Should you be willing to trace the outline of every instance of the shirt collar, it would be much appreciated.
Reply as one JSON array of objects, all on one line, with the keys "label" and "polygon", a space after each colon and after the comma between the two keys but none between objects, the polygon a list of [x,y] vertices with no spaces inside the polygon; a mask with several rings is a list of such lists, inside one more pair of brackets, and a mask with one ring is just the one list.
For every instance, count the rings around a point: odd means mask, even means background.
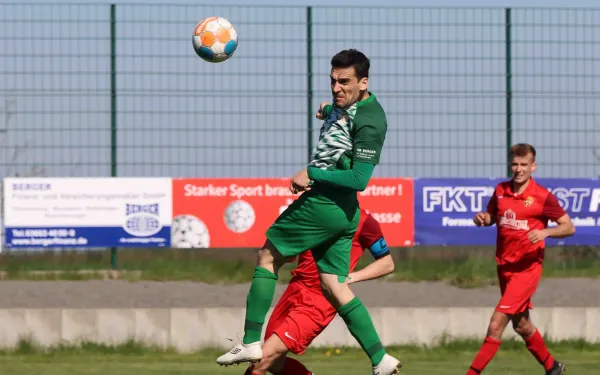
[{"label": "shirt collar", "polygon": [[531,177],[529,182],[524,191],[520,194],[516,195],[513,191],[513,185],[511,180],[505,190],[505,195],[513,197],[517,199],[526,199],[531,193],[534,189],[537,184],[534,179],[535,178]]}]

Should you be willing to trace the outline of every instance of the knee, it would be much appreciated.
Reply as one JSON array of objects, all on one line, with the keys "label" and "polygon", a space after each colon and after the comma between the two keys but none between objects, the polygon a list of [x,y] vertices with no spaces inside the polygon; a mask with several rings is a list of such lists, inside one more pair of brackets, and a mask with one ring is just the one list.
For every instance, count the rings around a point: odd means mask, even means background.
[{"label": "knee", "polygon": [[516,322],[513,323],[513,330],[523,338],[526,339],[532,336],[535,331],[535,328],[531,322],[531,321],[523,319],[522,321]]},{"label": "knee", "polygon": [[488,329],[488,336],[490,336],[496,339],[500,339],[502,335],[505,328],[507,322],[505,322],[501,319],[494,317],[493,317],[490,322]]},{"label": "knee", "polygon": [[270,242],[267,242],[263,248],[258,251],[257,256],[257,266],[265,268],[271,271],[276,274],[279,268],[284,264],[285,260],[281,254],[276,250]]},{"label": "knee", "polygon": [[351,301],[354,296],[349,286],[346,282],[341,280],[338,276],[330,274],[321,275],[321,288],[322,292],[325,297],[336,309]]},{"label": "knee", "polygon": [[255,370],[260,371],[267,371],[273,369],[274,365],[278,363],[281,357],[287,353],[267,345],[266,344],[263,348],[262,358],[260,362],[255,365]]},{"label": "knee", "polygon": [[263,354],[261,362],[264,366],[265,368],[263,369],[267,370],[276,362],[280,355],[281,354],[276,351],[272,350],[268,350],[263,352]]},{"label": "knee", "polygon": [[260,266],[266,265],[275,263],[274,262],[274,258],[270,250],[270,249],[265,247],[257,252],[257,264]]}]

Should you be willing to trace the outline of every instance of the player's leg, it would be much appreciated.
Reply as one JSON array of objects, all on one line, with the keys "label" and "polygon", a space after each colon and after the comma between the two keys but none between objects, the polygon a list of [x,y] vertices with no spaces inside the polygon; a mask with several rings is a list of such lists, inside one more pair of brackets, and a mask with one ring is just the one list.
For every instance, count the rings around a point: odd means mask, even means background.
[{"label": "player's leg", "polygon": [[544,368],[547,374],[556,375],[562,375],[565,371],[565,365],[555,360],[549,351],[539,331],[532,323],[528,309],[524,312],[516,315],[511,318],[514,330],[523,338],[529,351]]},{"label": "player's leg", "polygon": [[306,192],[301,197],[294,201],[278,218],[267,231],[267,240],[264,247],[258,253],[257,265],[247,298],[243,341],[228,352],[218,358],[217,363],[221,365],[229,365],[244,362],[258,362],[262,357],[260,342],[262,329],[266,315],[272,303],[275,291],[278,270],[284,264],[286,260],[310,248],[324,239],[329,235],[323,223],[314,223],[315,213],[314,204],[307,199]]},{"label": "player's leg", "polygon": [[333,242],[323,244],[313,250],[313,255],[318,266],[323,294],[336,309],[353,336],[370,359],[373,367],[373,373],[383,375],[396,374],[402,366],[400,362],[387,354],[381,342],[370,315],[367,309],[352,291],[346,281],[349,271],[351,245],[358,222],[360,212],[357,210],[349,229]]},{"label": "player's leg", "polygon": [[[269,373],[276,375],[314,375],[306,366],[296,359],[290,358],[286,356],[283,356],[278,359],[282,363],[278,372],[275,372],[269,369]],[[255,364],[250,364],[250,365],[245,372],[244,375],[263,375],[263,372],[254,372]]]},{"label": "player's leg", "polygon": [[276,335],[272,333],[266,340],[262,347],[263,356],[259,363],[252,364],[253,368],[251,374],[254,375],[264,375],[268,372],[276,374],[282,371],[285,362],[285,358],[288,352],[288,349],[281,339]]},{"label": "player's leg", "polygon": [[520,285],[521,291],[515,299],[515,304],[520,305],[521,312],[512,316],[511,319],[514,330],[522,337],[529,351],[544,368],[548,374],[557,375],[563,374],[565,370],[565,366],[561,363],[554,360],[547,347],[542,336],[532,322],[530,316],[529,310],[533,308],[531,298],[535,292],[542,274],[542,268],[541,264],[537,263],[524,272],[520,272],[514,276],[514,280]]},{"label": "player's leg", "polygon": [[277,305],[269,321],[265,335],[266,341],[263,347],[263,359],[254,366],[254,375],[264,375],[268,371],[274,374],[299,375],[311,375],[310,371],[298,361],[286,357],[289,351],[297,355],[303,354],[315,337],[319,335],[335,316],[335,311],[322,295],[305,287],[300,282],[292,282]]},{"label": "player's leg", "polygon": [[505,297],[512,273],[503,272],[498,268],[498,279],[502,297],[497,307],[490,320],[484,341],[478,352],[472,362],[466,375],[476,375],[481,373],[495,356],[501,344],[501,337],[510,319],[509,315],[505,312],[500,310],[500,306],[505,306],[506,301]]},{"label": "player's leg", "polygon": [[285,262],[285,257],[276,250],[269,240],[267,240],[263,249],[259,250],[257,257],[257,265],[255,269],[251,285],[247,296],[246,305],[246,310],[244,326],[244,336],[242,342],[228,352],[217,358],[217,363],[225,366],[243,362],[258,362],[262,357],[262,351],[260,343],[262,329],[266,315],[272,303],[275,291],[277,279],[277,273],[279,269]]},{"label": "player's leg", "polygon": [[476,375],[481,373],[486,367],[496,354],[500,346],[502,335],[510,319],[508,315],[501,312],[495,311],[492,315],[484,341],[478,352],[473,360],[469,369],[466,375]]},{"label": "player's leg", "polygon": [[[287,353],[291,350],[295,351],[296,353],[303,352],[304,348],[299,348],[298,345],[303,342],[303,335],[299,329],[298,325],[295,318],[305,308],[306,310],[304,293],[306,288],[300,283],[296,281],[292,281],[288,286],[275,307],[272,313],[267,326],[265,334],[265,342],[262,348],[263,352],[263,356],[260,362],[252,365],[251,375],[264,375],[268,371],[272,373],[280,373],[285,366]],[[279,337],[283,337],[284,341]]]},{"label": "player's leg", "polygon": [[307,367],[298,360],[285,356],[283,366],[279,372],[273,372],[273,374],[278,375],[314,375]]},{"label": "player's leg", "polygon": [[269,373],[276,375],[312,375],[312,372],[304,365],[299,361],[295,359],[287,357],[288,349],[279,336],[274,334],[269,337],[263,346],[263,359],[258,363],[252,365],[252,369],[249,375],[265,375]]}]

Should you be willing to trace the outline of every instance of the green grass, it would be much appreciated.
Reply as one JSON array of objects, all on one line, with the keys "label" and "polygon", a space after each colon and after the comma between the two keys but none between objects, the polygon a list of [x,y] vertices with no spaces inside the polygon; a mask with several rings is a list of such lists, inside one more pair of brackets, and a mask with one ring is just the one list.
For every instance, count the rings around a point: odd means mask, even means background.
[{"label": "green grass", "polygon": [[[118,347],[109,347],[91,344],[84,344],[79,347],[58,347],[44,352],[27,342],[23,342],[16,350],[0,352],[0,375],[98,375],[102,374],[121,375],[148,375],[209,374],[214,375],[243,374],[246,365],[228,368],[222,368],[216,365],[214,361],[221,351],[205,350],[198,353],[184,354],[143,347],[134,343],[127,343]],[[412,346],[396,347],[389,350],[390,354],[397,356],[405,364],[401,374],[430,375],[464,374],[479,347],[480,341],[470,341],[448,342],[432,348]],[[293,356],[300,360],[317,374],[363,375],[370,373],[370,367],[365,355],[360,350],[340,348],[338,355],[332,349],[311,349],[303,356]],[[504,375],[539,374],[543,373],[540,366],[527,351],[520,340],[508,340],[503,343],[499,352],[486,370],[485,375]],[[568,365],[568,373],[583,375],[597,374],[600,355],[600,344],[587,344],[580,341],[549,343],[550,350]]]},{"label": "green grass", "polygon": [[[188,280],[219,284],[231,284],[251,281],[255,259],[255,251],[244,249],[179,250],[165,249],[156,250],[140,249],[138,250],[120,250],[118,258],[118,270],[126,273],[118,277],[130,280]],[[414,248],[412,249],[396,249],[392,251],[396,262],[396,271],[386,279],[390,281],[447,281],[462,288],[479,287],[496,283],[496,268],[494,258],[494,248]],[[96,279],[107,277],[99,271],[110,269],[110,255],[108,251],[95,252],[69,252],[55,253],[49,252],[28,254],[10,253],[0,254],[0,266],[4,279],[71,280]],[[600,249],[587,247],[547,249],[544,267],[544,277],[589,277],[596,278],[600,276]],[[292,264],[285,266],[280,274],[280,282],[287,283]],[[371,257],[366,253],[358,267],[363,267],[371,261]],[[59,274],[50,273],[32,274],[31,271],[56,271],[63,271]],[[92,271],[82,275],[79,270]]]}]

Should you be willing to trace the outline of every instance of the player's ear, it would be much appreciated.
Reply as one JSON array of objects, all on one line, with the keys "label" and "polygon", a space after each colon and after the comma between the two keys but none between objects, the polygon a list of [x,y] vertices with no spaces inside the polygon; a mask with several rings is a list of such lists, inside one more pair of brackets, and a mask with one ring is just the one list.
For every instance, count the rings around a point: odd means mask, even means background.
[{"label": "player's ear", "polygon": [[535,161],[532,163],[532,173],[535,172],[537,165]]},{"label": "player's ear", "polygon": [[368,86],[368,77],[364,77],[360,79],[359,80],[359,89],[360,91],[364,91],[367,90]]}]

